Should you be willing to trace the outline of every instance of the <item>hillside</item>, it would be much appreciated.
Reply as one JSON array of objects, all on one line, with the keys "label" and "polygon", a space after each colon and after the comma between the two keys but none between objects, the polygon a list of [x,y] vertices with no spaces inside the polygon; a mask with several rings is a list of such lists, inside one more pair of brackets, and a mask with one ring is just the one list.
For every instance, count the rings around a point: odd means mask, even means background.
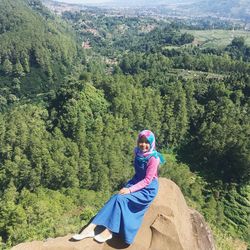
[{"label": "hillside", "polygon": [[[2,0],[0,3],[0,17],[1,21],[0,30],[0,80],[1,78],[0,88],[4,89],[3,96],[9,103],[9,95],[11,94],[17,97],[33,93],[47,92],[56,85],[71,68],[77,54],[77,49],[73,33],[69,31],[67,25],[51,14],[39,1],[19,0],[15,1],[7,0]],[[6,82],[13,81],[12,87]]]},{"label": "hillside", "polygon": [[[246,22],[248,22],[250,18],[250,0],[225,0],[221,1],[205,0],[180,0],[176,1],[170,0],[159,0],[153,1],[149,0],[135,0],[137,1],[129,0],[107,0],[106,2],[98,3],[92,3],[96,6],[102,7],[123,8],[150,8],[150,12],[154,12],[160,14],[164,13],[168,15],[173,15],[178,16],[181,18],[185,16],[194,18],[196,16],[211,16],[220,18],[239,19],[243,20]],[[66,0],[61,2],[72,3],[76,3],[84,5],[92,5],[89,1],[68,1]]]},{"label": "hillside", "polygon": [[[111,195],[119,190],[133,175],[133,154],[138,132],[146,128],[152,130],[156,135],[157,149],[165,155],[167,162],[160,169],[160,176],[170,178],[180,187],[189,205],[202,213],[213,230],[218,250],[234,250],[239,241],[249,243],[250,184],[250,49],[247,31],[237,30],[232,37],[230,27],[216,18],[219,30],[208,30],[212,26],[209,19],[186,19],[182,20],[171,18],[158,19],[145,15],[128,15],[106,9],[89,8],[76,12],[66,11],[61,17],[53,15],[37,1],[5,1],[1,1],[1,17],[0,114],[0,248],[7,249],[22,242],[52,238],[75,232],[89,220]],[[79,51],[76,42],[83,46]]]},{"label": "hillside", "polygon": [[203,0],[205,1],[200,1],[193,4],[187,6],[187,10],[193,13],[195,13],[201,15],[208,15],[227,18],[232,18],[246,20],[244,21],[249,22],[250,18],[250,1],[248,0],[229,0],[221,1]]}]

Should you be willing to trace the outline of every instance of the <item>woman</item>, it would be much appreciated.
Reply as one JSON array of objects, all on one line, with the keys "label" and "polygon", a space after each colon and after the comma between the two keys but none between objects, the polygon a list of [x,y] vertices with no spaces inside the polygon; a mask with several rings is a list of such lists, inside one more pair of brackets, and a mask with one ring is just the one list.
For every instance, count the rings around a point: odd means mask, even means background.
[{"label": "woman", "polygon": [[[121,234],[127,244],[133,243],[135,237],[141,225],[145,213],[151,203],[156,196],[158,191],[158,165],[164,162],[162,155],[155,150],[155,136],[150,130],[144,130],[139,133],[137,141],[137,146],[134,151],[135,155],[134,162],[135,174],[132,179],[128,181],[126,185],[120,190],[118,194],[113,195],[110,199],[97,214],[89,225],[79,234],[74,235],[72,239],[81,240],[88,237],[94,237],[95,240],[99,242],[104,242],[112,238],[113,233]],[[105,226],[105,230],[99,234],[95,235],[95,226],[100,225]]]}]

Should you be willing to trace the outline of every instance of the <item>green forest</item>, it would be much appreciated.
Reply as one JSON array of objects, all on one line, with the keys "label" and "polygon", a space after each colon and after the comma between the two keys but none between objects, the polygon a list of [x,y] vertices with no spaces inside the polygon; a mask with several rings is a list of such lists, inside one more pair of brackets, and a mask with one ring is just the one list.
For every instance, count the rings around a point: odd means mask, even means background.
[{"label": "green forest", "polygon": [[[138,132],[144,129],[151,129],[157,137],[157,149],[164,154],[167,161],[160,169],[160,176],[169,178],[179,185],[189,205],[202,213],[212,229],[218,250],[234,250],[240,246],[250,244],[250,52],[250,45],[244,36],[235,36],[224,46],[202,46],[193,31],[209,29],[203,22],[192,25],[188,20],[159,20],[148,17],[137,17],[108,15],[104,10],[92,8],[77,12],[64,12],[61,17],[53,14],[38,0],[0,0],[0,248],[7,249],[22,242],[59,236],[75,232],[88,222],[109,197],[120,188],[133,174],[133,152]],[[218,21],[216,28],[228,32],[232,24]]]}]

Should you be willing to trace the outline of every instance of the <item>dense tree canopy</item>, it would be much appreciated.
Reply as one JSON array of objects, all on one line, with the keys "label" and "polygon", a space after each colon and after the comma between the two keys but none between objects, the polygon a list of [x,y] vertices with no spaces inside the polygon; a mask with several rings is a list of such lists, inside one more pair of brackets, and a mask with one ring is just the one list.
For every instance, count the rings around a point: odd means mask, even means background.
[{"label": "dense tree canopy", "polygon": [[[0,27],[0,64],[1,82],[6,82],[10,81],[10,79],[18,78],[20,82],[20,90],[22,94],[46,92],[50,88],[54,88],[63,77],[68,73],[76,59],[77,53],[77,46],[74,37],[74,33],[69,31],[68,26],[63,22],[54,16],[42,5],[40,1],[29,1],[19,0],[15,1],[3,0],[0,3],[0,14],[1,18]],[[9,93],[16,95],[15,87],[8,86],[8,95],[6,92],[5,98],[9,99],[8,96]],[[5,87],[1,83],[0,87]]]},{"label": "dense tree canopy", "polygon": [[[52,14],[38,1],[16,1],[2,0],[0,4],[0,191],[0,244],[7,248],[19,242],[63,234],[72,231],[90,219],[111,193],[119,189],[133,174],[133,150],[138,132],[143,129],[150,129],[156,134],[158,150],[166,154],[168,164],[161,167],[161,175],[171,178],[181,187],[189,202],[203,213],[210,222],[233,235],[247,240],[249,227],[246,222],[249,216],[250,146],[250,79],[249,48],[242,37],[236,37],[224,48],[203,49],[194,45],[194,36],[181,31],[182,25],[178,23],[159,21],[149,18],[111,16],[90,12],[64,13],[63,17],[68,20],[75,30],[71,30],[69,24]],[[84,40],[90,42],[92,47],[87,51],[77,45]]]}]

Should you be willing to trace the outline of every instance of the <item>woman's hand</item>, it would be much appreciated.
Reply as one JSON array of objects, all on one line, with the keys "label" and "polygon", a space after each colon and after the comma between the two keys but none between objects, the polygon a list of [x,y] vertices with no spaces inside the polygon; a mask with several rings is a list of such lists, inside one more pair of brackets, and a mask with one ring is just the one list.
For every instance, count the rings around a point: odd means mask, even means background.
[{"label": "woman's hand", "polygon": [[119,194],[125,195],[123,194],[129,194],[130,192],[129,188],[122,188],[119,192]]}]

